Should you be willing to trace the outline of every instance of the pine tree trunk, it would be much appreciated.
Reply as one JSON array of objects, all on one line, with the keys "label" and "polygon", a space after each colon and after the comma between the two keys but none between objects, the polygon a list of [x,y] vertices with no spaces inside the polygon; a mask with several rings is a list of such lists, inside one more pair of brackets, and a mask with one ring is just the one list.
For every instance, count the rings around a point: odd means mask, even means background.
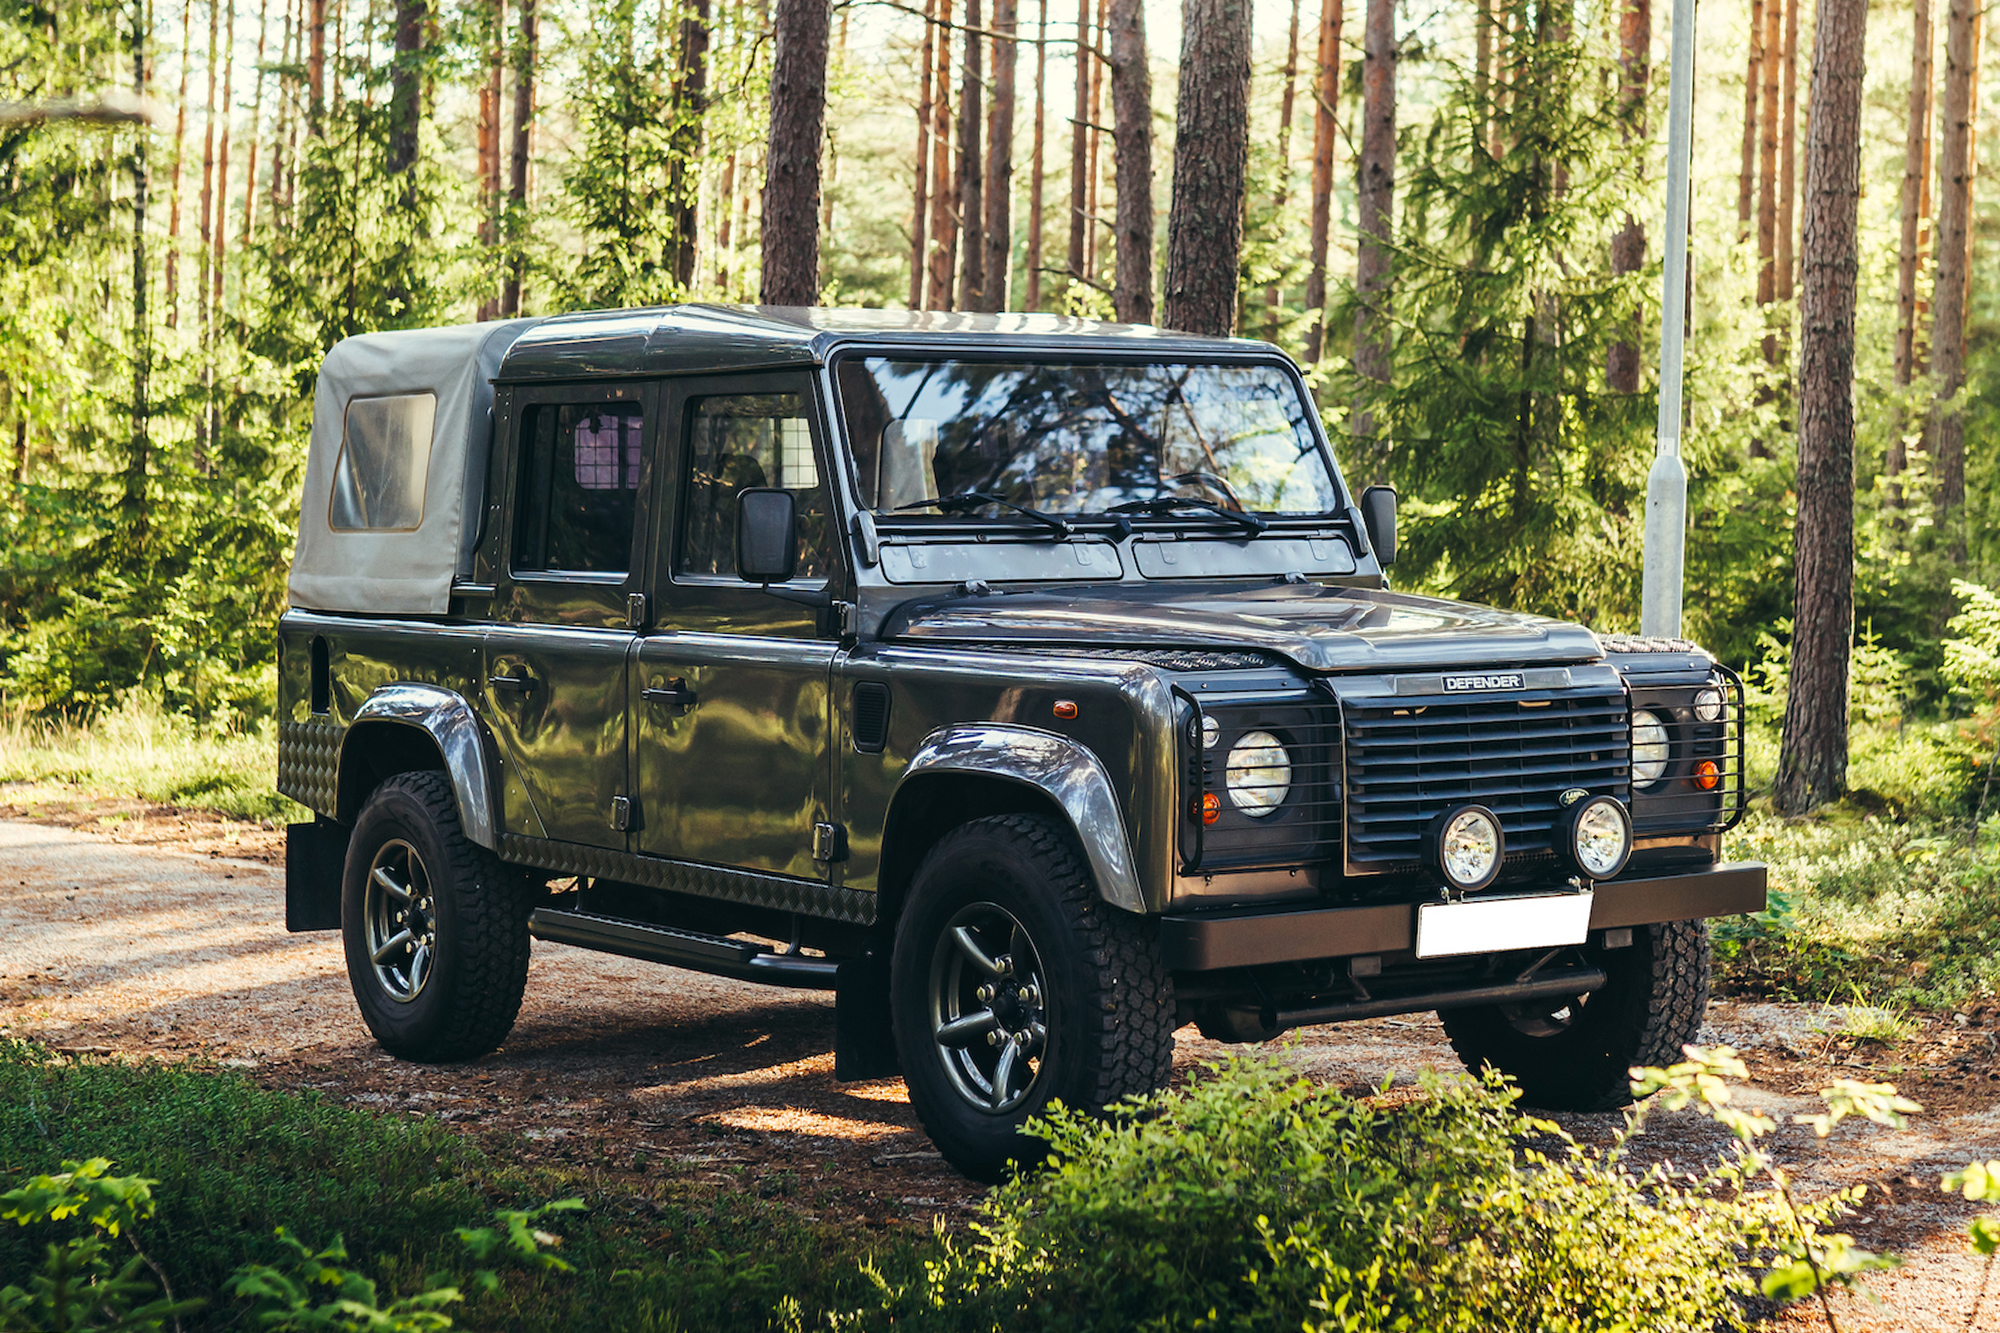
[{"label": "pine tree trunk", "polygon": [[1073,288],[1081,283],[1085,272],[1088,191],[1087,187],[1089,99],[1091,77],[1090,30],[1090,0],[1079,0],[1076,27],[1076,46],[1075,110],[1071,123],[1070,223],[1066,266]]},{"label": "pine tree trunk", "polygon": [[918,97],[916,112],[918,130],[915,163],[912,217],[910,229],[911,253],[908,306],[912,311],[925,308],[925,265],[927,242],[929,165],[933,86],[933,45],[938,0],[926,0],[924,11],[925,28],[918,62]]},{"label": "pine tree trunk", "polygon": [[952,0],[940,0],[936,56],[933,74],[934,89],[932,135],[930,252],[929,257],[929,303],[932,308],[949,311],[955,306],[956,196],[953,188],[950,85],[953,7]]},{"label": "pine tree trunk", "polygon": [[672,150],[669,171],[668,202],[674,216],[674,238],[671,244],[671,272],[684,293],[691,289],[694,277],[698,231],[697,192],[700,166],[702,122],[707,106],[707,70],[710,35],[710,0],[687,0],[680,25],[673,100]]},{"label": "pine tree trunk", "polygon": [[1015,118],[1017,46],[1014,40],[1018,21],[1017,0],[995,0],[993,23],[993,97],[989,119],[984,194],[986,213],[984,229],[985,251],[982,273],[984,280],[984,311],[997,312],[1008,308],[1012,258],[1012,220],[1011,209],[1013,178],[1012,144]]},{"label": "pine tree trunk", "polygon": [[225,0],[215,0],[210,7],[210,28],[207,67],[207,111],[204,130],[203,175],[200,203],[198,236],[201,248],[199,267],[199,289],[197,293],[199,336],[202,346],[207,345],[210,314],[207,298],[214,204],[214,185],[217,73],[216,62],[219,50],[221,5]]},{"label": "pine tree trunk", "polygon": [[[1646,142],[1645,104],[1648,88],[1652,21],[1650,0],[1625,0],[1620,17],[1621,108],[1626,120],[1623,137],[1625,143]],[[1606,382],[1610,392],[1628,394],[1638,392],[1641,368],[1639,349],[1634,336],[1615,341],[1607,351]],[[1611,244],[1612,272],[1624,275],[1642,270],[1645,258],[1645,236],[1643,224],[1629,214]]]},{"label": "pine tree trunk", "polygon": [[226,29],[222,102],[216,109],[223,119],[217,158],[215,215],[212,239],[211,305],[216,321],[220,320],[224,293],[227,246],[227,212],[233,112],[233,74],[235,1],[228,0],[228,17]]},{"label": "pine tree trunk", "polygon": [[[1760,126],[1759,177],[1760,186],[1757,207],[1757,231],[1759,266],[1757,297],[1759,306],[1769,306],[1776,298],[1776,252],[1778,115],[1783,11],[1786,0],[1763,0],[1764,20],[1763,48],[1767,56],[1763,62],[1761,102],[1764,110]],[[1777,352],[1775,337],[1767,331],[1763,342],[1766,362],[1775,363]]]},{"label": "pine tree trunk", "polygon": [[322,134],[325,104],[326,76],[326,0],[308,0],[309,53],[307,71],[309,92],[308,111],[309,132],[316,137]]},{"label": "pine tree trunk", "polygon": [[1941,184],[1936,235],[1937,256],[1932,298],[1931,372],[1935,392],[1930,421],[1931,452],[1937,472],[1935,519],[1954,563],[1963,563],[1965,547],[1963,524],[1965,454],[1961,391],[1964,380],[1964,335],[1974,163],[1972,154],[1973,100],[1977,73],[1976,0],[1950,0],[1947,17],[1939,169]]},{"label": "pine tree trunk", "polygon": [[[130,440],[125,470],[120,519],[129,553],[141,555],[148,544],[150,443],[148,398],[151,360],[151,331],[148,319],[148,263],[146,237],[149,186],[148,135],[134,135],[135,145],[131,162],[133,189],[132,293],[132,399],[130,409]],[[130,45],[135,96],[143,99],[148,92],[147,0],[132,0]]]},{"label": "pine tree trunk", "polygon": [[[1912,63],[1906,127],[1905,162],[1900,201],[1900,237],[1897,294],[1898,322],[1892,365],[1893,383],[1901,389],[1911,384],[1916,364],[1917,306],[1917,279],[1921,263],[1920,234],[1930,162],[1930,131],[1933,37],[1931,0],[1913,0]],[[1899,430],[1891,432],[1885,463],[1887,503],[1900,508],[1903,496],[1899,477],[1908,468],[1903,433]]]},{"label": "pine tree trunk", "polygon": [[774,50],[770,89],[770,120],[761,226],[761,304],[780,306],[812,306],[819,290],[819,247],[817,230],[830,20],[829,0],[777,0],[774,17]]},{"label": "pine tree trunk", "polygon": [[1786,0],[1781,79],[1782,101],[1779,170],[1778,230],[1776,246],[1777,300],[1788,303],[1794,299],[1796,282],[1796,203],[1797,167],[1796,157],[1797,87],[1797,61],[1800,0]]},{"label": "pine tree trunk", "polygon": [[1311,182],[1310,264],[1305,301],[1312,317],[1306,342],[1306,361],[1317,364],[1324,352],[1324,329],[1333,178],[1333,160],[1337,131],[1336,120],[1342,66],[1341,39],[1344,0],[1322,0],[1318,29],[1314,107],[1314,133]]},{"label": "pine tree trunk", "polygon": [[[1278,140],[1279,175],[1272,199],[1274,226],[1280,235],[1284,234],[1284,214],[1289,195],[1290,173],[1290,146],[1296,98],[1301,0],[1292,0],[1288,33],[1287,55],[1283,73]],[[1281,291],[1279,284],[1275,280],[1266,286],[1266,339],[1275,340],[1279,335]]]},{"label": "pine tree trunk", "polygon": [[1201,335],[1226,336],[1234,330],[1242,241],[1242,212],[1248,164],[1248,103],[1250,79],[1251,0],[1183,0],[1183,26],[1165,300],[1165,325]]},{"label": "pine tree trunk", "polygon": [[1150,76],[1143,5],[1139,0],[1116,0],[1109,13],[1110,79],[1116,161],[1115,272],[1113,299],[1115,318],[1126,323],[1149,324],[1156,318],[1153,279],[1152,108]]},{"label": "pine tree trunk", "polygon": [[[1355,373],[1385,383],[1390,377],[1389,323],[1382,309],[1391,281],[1395,155],[1396,89],[1396,53],[1393,0],[1368,0],[1363,73],[1363,128],[1358,189],[1357,308],[1353,361]],[[1362,437],[1373,436],[1373,415],[1364,411],[1355,415],[1355,434]]]},{"label": "pine tree trunk", "polygon": [[406,213],[414,212],[417,205],[417,183],[414,170],[417,162],[419,126],[421,117],[421,78],[420,61],[430,0],[396,0],[396,11],[386,167],[388,175],[402,177],[400,204]]},{"label": "pine tree trunk", "polygon": [[535,82],[538,36],[537,0],[521,0],[517,41],[513,55],[514,75],[514,98],[508,206],[504,235],[510,252],[503,286],[500,313],[504,319],[521,314],[525,259],[522,248],[528,223],[527,216],[532,133],[535,110]]},{"label": "pine tree trunk", "polygon": [[1090,79],[1086,173],[1087,191],[1085,210],[1085,270],[1094,285],[1099,284],[1101,269],[1100,255],[1102,234],[1101,192],[1102,188],[1103,92],[1108,60],[1107,39],[1108,0],[1099,0],[1092,44],[1096,57],[1089,63]]},{"label": "pine tree trunk", "polygon": [[1481,138],[1485,125],[1485,115],[1491,104],[1494,18],[1493,8],[1494,0],[1477,0],[1475,19],[1475,53],[1474,96],[1476,105],[1480,108],[1481,124],[1475,129],[1475,138]]},{"label": "pine tree trunk", "polygon": [[500,302],[496,269],[492,266],[500,253],[502,198],[502,117],[506,47],[505,0],[491,0],[486,20],[486,78],[480,87],[478,137],[479,150],[480,210],[479,242],[486,255],[488,292],[478,307],[478,320],[485,321],[498,317]]},{"label": "pine tree trunk", "polygon": [[[274,227],[282,223],[283,184],[288,146],[292,130],[295,96],[290,88],[287,76],[280,74],[276,86],[277,105],[270,158],[270,211]],[[280,66],[287,71],[296,67],[298,40],[302,30],[296,0],[286,0],[286,11],[280,46]]]},{"label": "pine tree trunk", "polygon": [[958,308],[974,312],[985,309],[984,282],[983,123],[983,20],[981,0],[967,0],[958,136],[959,211],[963,258]]},{"label": "pine tree trunk", "polygon": [[246,174],[241,242],[247,246],[254,226],[257,187],[259,134],[261,130],[263,93],[265,77],[265,55],[268,30],[268,0],[259,1],[256,71],[249,139],[245,150]]},{"label": "pine tree trunk", "polygon": [[718,298],[725,301],[733,299],[732,283],[734,272],[735,246],[734,215],[736,204],[736,181],[738,166],[738,153],[732,152],[726,157],[718,188],[715,288]]},{"label": "pine tree trunk", "polygon": [[1796,546],[1795,636],[1774,799],[1780,812],[1799,813],[1841,795],[1846,779],[1848,674],[1853,631],[1853,378],[1861,119],[1866,0],[1819,0],[1814,47],[1803,216]]},{"label": "pine tree trunk", "polygon": [[1026,263],[1026,293],[1024,308],[1030,311],[1040,310],[1042,302],[1042,275],[1046,100],[1045,95],[1048,0],[1039,0],[1039,9],[1036,48],[1035,103],[1029,193],[1029,212]]},{"label": "pine tree trunk", "polygon": [[165,259],[164,294],[166,307],[165,326],[170,329],[178,327],[178,270],[183,160],[188,103],[188,80],[193,61],[191,23],[195,5],[184,1],[182,33],[180,47],[180,76],[174,135],[167,246]]},{"label": "pine tree trunk", "polygon": [[[829,124],[826,133],[826,169],[820,221],[820,231],[823,245],[830,245],[833,232],[835,209],[835,188],[838,180],[840,160],[835,129]],[[848,25],[852,10],[843,6],[830,69],[836,72],[843,69],[847,45]],[[829,81],[835,77],[835,73],[829,73]]]},{"label": "pine tree trunk", "polygon": [[1739,234],[1742,239],[1748,239],[1755,206],[1756,163],[1759,99],[1762,71],[1762,41],[1765,0],[1752,0],[1749,22],[1748,58],[1745,78],[1744,113],[1738,200]]}]

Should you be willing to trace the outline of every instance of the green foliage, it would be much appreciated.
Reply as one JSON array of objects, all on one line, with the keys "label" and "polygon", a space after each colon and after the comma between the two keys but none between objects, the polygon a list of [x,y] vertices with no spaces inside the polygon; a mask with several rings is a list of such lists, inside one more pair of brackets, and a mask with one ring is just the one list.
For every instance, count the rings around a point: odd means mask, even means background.
[{"label": "green foliage", "polygon": [[[149,1269],[158,1269],[137,1245],[133,1232],[154,1210],[148,1179],[106,1176],[111,1163],[100,1157],[83,1162],[67,1161],[56,1175],[39,1175],[0,1196],[0,1220],[14,1221],[24,1228],[80,1218],[90,1230],[63,1243],[46,1243],[42,1267],[31,1275],[27,1286],[0,1286],[0,1329],[8,1333],[112,1333],[161,1329],[165,1321],[199,1308],[200,1301],[177,1301],[162,1295]],[[133,1253],[114,1271],[107,1238],[128,1240]]]}]

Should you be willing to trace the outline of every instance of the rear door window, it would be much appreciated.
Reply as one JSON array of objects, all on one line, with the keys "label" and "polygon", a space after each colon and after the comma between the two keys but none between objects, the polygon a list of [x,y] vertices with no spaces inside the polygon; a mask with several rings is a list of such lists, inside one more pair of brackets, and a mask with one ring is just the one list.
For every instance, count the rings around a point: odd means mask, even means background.
[{"label": "rear door window", "polygon": [[519,453],[522,463],[513,563],[516,572],[626,573],[630,565],[638,504],[645,416],[639,403],[616,402],[581,404],[545,403],[531,405],[523,414]]}]

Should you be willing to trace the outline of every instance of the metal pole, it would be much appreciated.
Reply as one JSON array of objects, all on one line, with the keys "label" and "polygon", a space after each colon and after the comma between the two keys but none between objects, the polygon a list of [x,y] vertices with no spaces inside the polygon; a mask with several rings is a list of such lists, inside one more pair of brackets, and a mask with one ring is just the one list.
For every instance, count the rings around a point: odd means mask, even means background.
[{"label": "metal pole", "polygon": [[1656,456],[1649,475],[1644,541],[1641,634],[1677,638],[1681,629],[1687,473],[1681,459],[1681,437],[1690,190],[1695,0],[1673,0],[1669,76],[1668,152],[1666,190],[1659,396]]}]

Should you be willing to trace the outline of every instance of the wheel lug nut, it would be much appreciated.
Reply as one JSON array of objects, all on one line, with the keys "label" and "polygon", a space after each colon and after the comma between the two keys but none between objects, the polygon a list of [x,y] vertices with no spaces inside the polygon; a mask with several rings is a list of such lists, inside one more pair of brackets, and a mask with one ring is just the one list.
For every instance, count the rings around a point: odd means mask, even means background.
[{"label": "wheel lug nut", "polygon": [[1017,1048],[1024,1049],[1031,1043],[1031,1034],[1026,1031],[1020,1031],[1012,1034],[1012,1041]]},{"label": "wheel lug nut", "polygon": [[982,1003],[991,1003],[995,997],[996,993],[995,988],[990,984],[981,984],[976,991],[976,998]]}]

